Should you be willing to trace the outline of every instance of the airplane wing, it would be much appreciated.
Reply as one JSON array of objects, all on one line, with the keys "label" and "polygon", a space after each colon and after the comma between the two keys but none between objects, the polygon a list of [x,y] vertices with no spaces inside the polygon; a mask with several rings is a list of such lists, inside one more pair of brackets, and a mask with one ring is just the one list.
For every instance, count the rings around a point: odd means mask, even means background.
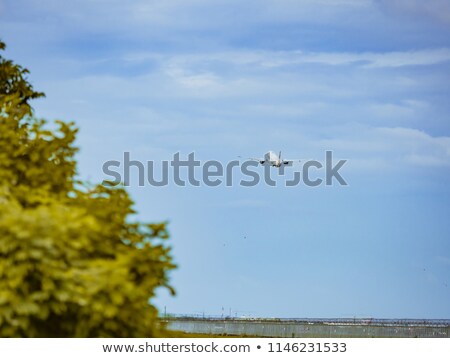
[{"label": "airplane wing", "polygon": [[301,160],[296,159],[298,160],[283,159],[282,162],[283,165],[291,165],[295,162],[300,162]]},{"label": "airplane wing", "polygon": [[[265,159],[259,158],[245,158],[248,160],[256,161],[260,163],[260,164],[264,164],[266,161]],[[241,158],[243,157],[239,156],[237,157]]]},{"label": "airplane wing", "polygon": [[258,161],[260,164],[264,164],[266,161],[265,159],[259,158],[247,158],[254,161]]}]

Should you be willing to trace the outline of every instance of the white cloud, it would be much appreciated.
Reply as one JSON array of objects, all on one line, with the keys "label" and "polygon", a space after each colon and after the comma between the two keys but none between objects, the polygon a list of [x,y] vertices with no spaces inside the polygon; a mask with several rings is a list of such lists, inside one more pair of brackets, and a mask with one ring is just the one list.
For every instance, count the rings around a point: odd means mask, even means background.
[{"label": "white cloud", "polygon": [[[172,55],[145,53],[125,54],[122,59],[131,63],[155,62],[151,69],[139,76],[113,75],[98,75],[47,82],[47,103],[53,112],[50,116],[58,116],[56,109],[59,104],[60,113],[70,113],[84,125],[92,126],[92,117],[101,125],[108,123],[110,135],[115,138],[146,134],[154,139],[160,148],[211,146],[217,145],[239,149],[249,145],[260,150],[283,147],[290,155],[311,156],[321,155],[326,148],[336,150],[341,157],[352,159],[352,166],[361,170],[392,166],[413,166],[448,167],[450,163],[450,138],[445,136],[432,136],[417,129],[409,128],[428,116],[433,107],[421,94],[420,82],[402,75],[398,83],[397,76],[381,71],[359,70],[354,66],[333,70],[337,63],[351,63],[356,58],[375,59],[378,54],[304,54],[300,52],[231,51]],[[288,66],[288,61],[297,56],[299,61],[320,61],[331,70],[324,76],[321,70],[303,71]],[[388,64],[389,54],[385,54],[382,63]],[[267,66],[267,62],[276,63],[279,67]],[[266,129],[276,123],[271,132]],[[397,53],[391,57],[399,58]]]},{"label": "white cloud", "polygon": [[266,62],[266,65],[280,66],[284,65],[304,63],[311,63],[329,65],[343,65],[356,64],[360,63],[364,67],[370,68],[381,67],[398,67],[407,66],[432,65],[448,61],[450,61],[450,49],[445,48],[443,49],[435,49],[411,51],[375,53],[374,52],[356,53],[335,53],[331,52],[327,53],[313,53],[291,52],[275,55],[276,59],[270,63]]},{"label": "white cloud", "polygon": [[[256,100],[261,97],[270,98],[269,102],[251,103],[244,107],[254,113],[260,112],[291,116],[306,115],[326,109],[326,105],[332,98],[359,98],[370,93],[397,91],[413,91],[423,85],[410,76],[396,74],[387,76],[378,72],[371,75],[371,69],[379,69],[412,65],[432,65],[450,60],[450,49],[434,49],[410,52],[372,53],[306,53],[299,51],[258,51],[242,50],[211,52],[192,54],[181,53],[176,55],[150,52],[128,53],[120,57],[126,66],[141,65],[148,62],[152,64],[148,72],[131,78],[113,74],[90,76],[75,80],[88,92],[100,92],[102,97],[106,95],[122,98],[191,98],[195,99],[252,98]],[[404,118],[414,116],[428,107],[425,100],[419,101],[412,97],[393,102],[387,101],[365,104],[367,109],[380,118]],[[347,66],[324,77],[320,70],[305,70],[309,65],[329,66],[331,70],[336,66]],[[304,96],[305,100],[298,103],[280,103],[292,97]],[[356,76],[355,71],[362,66],[366,71]],[[76,64],[67,63],[68,66],[80,67]],[[364,84],[371,82],[370,88]]]},{"label": "white cloud", "polygon": [[435,137],[416,129],[404,127],[373,127],[360,125],[353,128],[349,125],[346,130],[340,134],[336,133],[333,139],[322,139],[310,142],[309,145],[323,150],[332,149],[342,157],[349,159],[349,167],[361,171],[387,169],[391,170],[408,167],[450,167],[450,137],[445,136]]},{"label": "white cloud", "polygon": [[383,141],[393,149],[393,154],[398,158],[414,165],[425,166],[450,166],[450,137],[445,136],[435,137],[417,129],[397,127],[395,128],[379,128],[375,131],[381,134]]},{"label": "white cloud", "polygon": [[450,49],[445,48],[443,49],[435,49],[414,51],[396,52],[378,54],[374,53],[366,55],[369,62],[368,67],[397,67],[408,66],[429,65],[433,65],[449,61],[450,59]]},{"label": "white cloud", "polygon": [[429,108],[428,103],[424,101],[412,100],[404,100],[399,103],[392,103],[386,102],[370,104],[366,107],[378,118],[389,118],[397,120],[414,118],[414,116],[420,113]]},{"label": "white cloud", "polygon": [[[178,75],[189,70],[194,71],[205,66],[223,66],[246,67],[250,69],[258,68],[262,69],[281,68],[295,65],[314,64],[332,66],[352,65],[367,68],[382,68],[412,66],[428,66],[450,61],[450,48],[445,48],[397,52],[365,52],[361,53],[355,52],[306,52],[298,50],[290,51],[260,51],[242,50],[196,53],[198,54],[179,54],[175,56],[159,56],[160,61],[167,63],[166,70]],[[128,54],[124,59],[125,61],[138,62],[153,61],[157,58],[154,53],[145,53]]]}]

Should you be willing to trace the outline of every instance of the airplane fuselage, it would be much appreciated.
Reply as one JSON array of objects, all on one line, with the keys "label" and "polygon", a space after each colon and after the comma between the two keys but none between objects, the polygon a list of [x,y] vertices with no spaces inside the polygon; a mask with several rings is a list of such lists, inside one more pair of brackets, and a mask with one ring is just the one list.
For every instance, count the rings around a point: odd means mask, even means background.
[{"label": "airplane fuselage", "polygon": [[278,155],[272,151],[270,151],[266,153],[264,157],[264,161],[261,161],[261,164],[267,163],[274,167],[281,167],[282,163],[282,162]]},{"label": "airplane fuselage", "polygon": [[291,160],[285,160],[281,159],[281,150],[278,156],[275,152],[271,151],[268,151],[264,156],[264,158],[249,158],[249,159],[258,161],[261,165],[268,165],[270,166],[279,168],[285,165],[291,165],[293,161]]}]

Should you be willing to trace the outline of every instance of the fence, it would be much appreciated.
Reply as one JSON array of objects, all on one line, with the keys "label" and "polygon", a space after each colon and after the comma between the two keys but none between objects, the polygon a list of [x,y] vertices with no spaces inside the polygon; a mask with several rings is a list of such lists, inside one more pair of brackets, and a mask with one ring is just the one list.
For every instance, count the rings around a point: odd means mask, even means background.
[{"label": "fence", "polygon": [[293,338],[297,337],[308,338],[324,338],[328,337],[335,338],[343,337],[348,338],[393,337],[422,338],[450,338],[450,324],[445,321],[436,323],[423,321],[351,320],[273,320],[239,319],[215,319],[181,318],[174,317],[165,319],[169,329],[189,333],[195,333],[215,335],[274,337]]}]

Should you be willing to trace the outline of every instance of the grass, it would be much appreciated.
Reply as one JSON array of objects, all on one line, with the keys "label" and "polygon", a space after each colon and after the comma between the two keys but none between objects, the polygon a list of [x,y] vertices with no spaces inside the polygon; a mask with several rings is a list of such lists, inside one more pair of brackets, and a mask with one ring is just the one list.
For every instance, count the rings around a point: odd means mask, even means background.
[{"label": "grass", "polygon": [[173,336],[171,335],[170,339],[171,338],[260,338],[260,337],[241,335],[221,335],[194,333],[188,333],[180,331],[170,331]]}]

